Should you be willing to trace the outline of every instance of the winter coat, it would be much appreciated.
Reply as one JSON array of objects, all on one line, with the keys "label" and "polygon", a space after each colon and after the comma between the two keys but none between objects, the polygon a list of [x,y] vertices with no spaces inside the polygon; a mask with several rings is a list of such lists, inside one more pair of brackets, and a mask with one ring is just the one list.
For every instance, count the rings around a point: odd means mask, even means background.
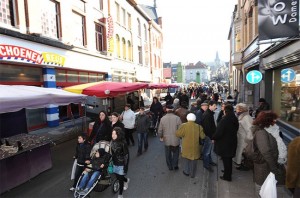
[{"label": "winter coat", "polygon": [[236,153],[237,143],[237,133],[239,126],[238,120],[233,112],[230,112],[225,115],[221,120],[216,129],[216,133],[213,135],[212,139],[215,140],[215,150],[216,154],[222,157],[234,157]]},{"label": "winter coat", "polygon": [[166,95],[165,97],[166,105],[172,105],[173,103],[173,99],[171,95]]},{"label": "winter coat", "polygon": [[195,115],[196,115],[196,121],[195,121],[197,124],[202,126],[202,119],[204,111],[201,107],[199,110],[198,109]]},{"label": "winter coat", "polygon": [[254,182],[258,184],[258,185],[262,185],[265,180],[270,172],[274,173],[275,177],[278,182],[277,184],[284,184],[285,177],[285,173],[283,167],[278,164],[278,149],[276,139],[270,134],[265,130],[260,128],[257,126],[253,126],[251,129],[254,135],[253,143],[254,149],[255,151],[259,152],[259,158],[263,159],[258,162],[254,161]]},{"label": "winter coat", "polygon": [[245,112],[238,116],[239,123],[239,127],[237,135],[237,146],[236,155],[233,161],[237,163],[237,164],[241,164],[242,158],[242,154],[244,149],[247,145],[247,140],[251,140],[253,138],[251,129],[253,120],[251,116],[250,116],[248,112]]},{"label": "winter coat", "polygon": [[91,147],[90,143],[89,145],[86,141],[83,143],[77,143],[77,144],[75,152],[75,158],[77,159],[77,163],[83,165],[84,165],[86,160],[90,160]]},{"label": "winter coat", "polygon": [[224,115],[224,111],[222,109],[219,113],[216,121],[217,121],[217,124],[220,122]]},{"label": "winter coat", "polygon": [[120,127],[124,133],[124,124],[120,121],[119,120],[114,124],[112,124],[112,130],[116,127]]},{"label": "winter coat", "polygon": [[128,169],[129,159],[129,151],[126,143],[122,141],[117,140],[113,140],[111,143],[112,160],[114,165],[117,166],[124,166],[124,170],[126,173]]},{"label": "winter coat", "polygon": [[216,127],[214,119],[214,112],[213,112],[209,109],[207,109],[204,113],[202,119],[202,124],[204,131],[205,135],[209,137],[211,140],[213,135],[216,131]]},{"label": "winter coat", "polygon": [[104,165],[103,169],[107,168],[109,163],[110,155],[110,154],[103,152],[105,153],[101,153],[99,158],[98,159],[95,155],[94,157],[91,161],[92,169],[94,170],[98,170],[102,169],[99,167],[103,164]]},{"label": "winter coat", "polygon": [[150,111],[154,113],[156,115],[154,116],[158,116],[161,117],[163,113],[163,108],[160,102],[156,102],[156,103],[153,102],[150,107]]},{"label": "winter coat", "polygon": [[95,141],[93,142],[99,142],[101,140],[110,141],[111,139],[112,133],[112,129],[110,124],[105,122],[96,121],[93,127],[93,129],[89,138],[90,143],[95,137]]},{"label": "winter coat", "polygon": [[179,97],[180,103],[179,101],[180,106],[184,106],[184,103],[188,108],[189,102],[189,98],[186,94],[182,94],[184,95],[181,95],[180,99]]},{"label": "winter coat", "polygon": [[192,160],[195,160],[200,158],[200,145],[199,140],[205,138],[205,135],[203,131],[203,128],[193,121],[188,121],[187,123],[183,123],[176,132],[176,136],[182,138],[182,157]]},{"label": "winter coat", "polygon": [[162,117],[159,125],[158,132],[159,137],[163,138],[164,141],[166,146],[178,146],[180,142],[180,140],[175,134],[182,122],[181,121],[179,117],[172,113],[167,113],[166,115]]},{"label": "winter coat", "polygon": [[136,132],[139,133],[143,133],[148,132],[150,125],[150,119],[148,115],[144,114],[139,114],[136,119]]},{"label": "winter coat", "polygon": [[286,187],[289,188],[300,188],[300,137],[296,137],[289,143],[288,148],[288,160],[287,164],[286,181]]},{"label": "winter coat", "polygon": [[181,120],[182,124],[183,123],[187,122],[187,119],[186,118],[189,112],[186,108],[181,107],[179,108],[175,111],[175,115],[179,116]]}]

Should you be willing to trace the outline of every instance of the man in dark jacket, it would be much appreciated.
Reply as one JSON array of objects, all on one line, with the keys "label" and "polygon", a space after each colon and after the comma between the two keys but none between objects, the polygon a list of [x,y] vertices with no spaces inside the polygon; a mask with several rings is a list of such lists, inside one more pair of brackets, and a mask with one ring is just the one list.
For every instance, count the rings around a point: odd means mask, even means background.
[{"label": "man in dark jacket", "polygon": [[180,106],[185,106],[186,104],[188,108],[189,102],[189,96],[188,98],[187,93],[185,90],[180,97],[179,99],[180,101],[179,102]]},{"label": "man in dark jacket", "polygon": [[202,120],[202,126],[204,130],[205,136],[206,134],[203,150],[203,161],[204,169],[205,167],[208,171],[213,172],[213,170],[211,166],[216,166],[216,164],[212,161],[211,156],[212,147],[213,147],[212,141],[212,137],[216,130],[216,127],[214,117],[214,111],[216,110],[217,106],[216,102],[214,101],[209,101],[208,105],[209,105],[208,109],[204,112]]},{"label": "man in dark jacket", "polygon": [[167,92],[167,95],[165,97],[166,105],[172,105],[173,103],[173,98],[170,94],[170,92]]},{"label": "man in dark jacket", "polygon": [[208,109],[208,104],[207,102],[209,101],[204,101],[201,105],[200,109],[198,110],[197,111],[195,115],[196,115],[196,121],[195,121],[197,124],[202,126],[202,120],[204,112]]},{"label": "man in dark jacket", "polygon": [[226,105],[224,108],[224,116],[219,123],[216,129],[216,133],[213,135],[213,139],[215,142],[215,150],[216,154],[222,157],[224,168],[224,175],[219,177],[223,180],[230,181],[231,181],[232,169],[232,158],[235,156],[237,147],[237,132],[239,127],[239,123],[237,118],[234,113],[233,107],[230,105]]},{"label": "man in dark jacket", "polygon": [[136,126],[136,130],[138,137],[138,150],[137,154],[138,156],[142,154],[142,148],[144,142],[144,148],[146,152],[148,148],[148,132],[150,125],[150,120],[149,116],[145,114],[143,106],[141,109],[140,107],[139,115],[137,116],[135,126]]}]

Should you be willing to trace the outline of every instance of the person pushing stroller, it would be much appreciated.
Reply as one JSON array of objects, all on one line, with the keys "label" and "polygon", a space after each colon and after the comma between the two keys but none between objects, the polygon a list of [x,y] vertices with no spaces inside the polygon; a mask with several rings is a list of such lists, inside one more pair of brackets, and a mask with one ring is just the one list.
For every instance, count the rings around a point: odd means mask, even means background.
[{"label": "person pushing stroller", "polygon": [[80,194],[85,194],[89,193],[90,190],[96,181],[99,177],[102,172],[102,170],[107,168],[109,164],[110,156],[111,155],[107,153],[106,154],[105,149],[101,148],[97,150],[94,156],[91,160],[87,162],[88,164],[83,172],[83,176],[76,190],[80,192]]}]

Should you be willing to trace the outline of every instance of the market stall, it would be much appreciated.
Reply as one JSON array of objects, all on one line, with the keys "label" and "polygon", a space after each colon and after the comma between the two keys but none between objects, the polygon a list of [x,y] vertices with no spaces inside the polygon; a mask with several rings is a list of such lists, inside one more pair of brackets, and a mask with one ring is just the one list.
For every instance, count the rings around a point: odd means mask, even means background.
[{"label": "market stall", "polygon": [[[49,141],[44,137],[35,135],[27,134],[27,131],[20,131],[14,132],[15,135],[9,135],[6,130],[6,128],[1,127],[0,136],[1,137],[0,148],[0,194],[15,187],[29,180],[42,172],[51,168],[52,166],[52,162]],[[15,112],[24,110],[24,108],[30,108],[30,109],[46,107],[50,104],[55,105],[65,105],[71,103],[77,103],[84,102],[86,96],[81,94],[73,94],[59,89],[17,85],[0,85],[0,115],[10,115],[8,117],[14,117]],[[6,121],[1,119],[1,122]],[[19,123],[13,123],[16,125]]]}]

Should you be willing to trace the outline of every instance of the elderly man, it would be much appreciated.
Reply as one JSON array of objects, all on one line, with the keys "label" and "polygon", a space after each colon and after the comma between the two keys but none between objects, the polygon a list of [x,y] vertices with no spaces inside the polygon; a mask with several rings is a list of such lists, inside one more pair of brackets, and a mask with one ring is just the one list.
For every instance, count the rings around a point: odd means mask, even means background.
[{"label": "elderly man", "polygon": [[187,176],[191,175],[191,178],[194,178],[196,173],[197,167],[197,159],[199,159],[200,155],[200,140],[205,138],[205,135],[203,131],[203,128],[196,123],[195,124],[196,116],[192,113],[188,113],[187,118],[188,122],[181,125],[179,129],[177,130],[176,135],[178,137],[182,138],[182,156],[184,160],[184,163],[183,174]]},{"label": "elderly man", "polygon": [[179,150],[180,139],[175,134],[182,122],[181,122],[180,118],[173,113],[173,106],[169,105],[166,107],[167,113],[167,114],[161,118],[160,124],[159,125],[158,134],[160,138],[160,142],[161,141],[165,143],[165,152],[167,165],[170,171],[171,170],[178,170],[178,166]]}]

